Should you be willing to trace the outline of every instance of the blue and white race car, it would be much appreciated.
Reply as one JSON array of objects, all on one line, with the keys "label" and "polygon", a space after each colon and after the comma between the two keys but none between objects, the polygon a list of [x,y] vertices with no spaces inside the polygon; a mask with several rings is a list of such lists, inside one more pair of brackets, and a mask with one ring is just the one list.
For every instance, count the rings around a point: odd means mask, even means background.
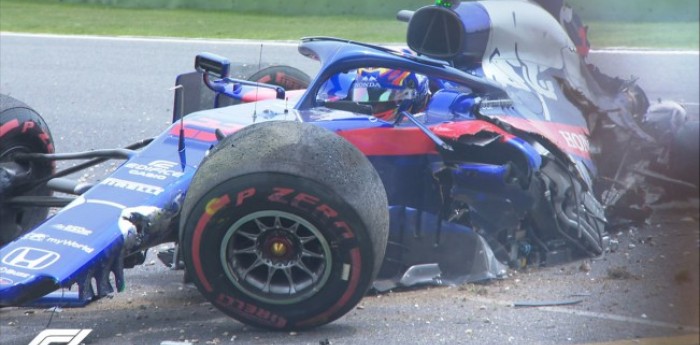
[{"label": "blue and white race car", "polygon": [[[647,211],[637,202],[639,189],[611,182],[632,178],[635,186],[647,181],[616,156],[652,160],[661,153],[698,150],[685,133],[697,133],[697,123],[686,125],[685,112],[650,106],[641,90],[629,82],[617,91],[601,87],[556,19],[534,3],[519,1],[442,2],[403,14],[408,20],[408,52],[334,38],[318,37],[302,39],[298,52],[321,63],[319,73],[311,79],[292,67],[272,66],[246,80],[231,78],[228,59],[205,52],[195,58],[196,71],[178,76],[172,124],[156,137],[119,149],[64,154],[54,153],[51,132],[42,117],[25,104],[2,94],[0,101],[0,306],[21,305],[52,296],[65,300],[70,292],[50,293],[77,285],[74,302],[80,304],[125,289],[124,270],[143,263],[147,249],[169,241],[177,244],[166,262],[184,269],[184,274],[217,309],[246,324],[278,330],[304,329],[329,323],[351,310],[372,286],[378,290],[424,283],[464,282],[500,277],[508,267],[549,264],[602,254],[610,244],[606,229],[612,217],[638,218]],[[90,185],[69,180],[66,176],[109,159],[125,160],[111,175]],[[673,157],[652,168],[668,184],[687,187],[692,183],[672,174],[689,162]],[[56,160],[86,159],[74,167],[55,171]],[[61,209],[47,218],[51,207]],[[622,147],[620,140],[637,143]]]}]

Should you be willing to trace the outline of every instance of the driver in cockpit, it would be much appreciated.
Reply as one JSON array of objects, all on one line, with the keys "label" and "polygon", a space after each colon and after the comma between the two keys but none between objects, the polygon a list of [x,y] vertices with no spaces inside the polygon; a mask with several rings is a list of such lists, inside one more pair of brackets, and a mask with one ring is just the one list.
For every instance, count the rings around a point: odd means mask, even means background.
[{"label": "driver in cockpit", "polygon": [[414,114],[424,110],[430,97],[428,77],[409,71],[385,68],[360,68],[348,72],[335,75],[328,80],[320,92],[323,96],[323,100],[326,104],[339,101],[353,102],[366,109],[368,114],[385,121],[392,122],[397,118],[399,111],[407,111]]}]

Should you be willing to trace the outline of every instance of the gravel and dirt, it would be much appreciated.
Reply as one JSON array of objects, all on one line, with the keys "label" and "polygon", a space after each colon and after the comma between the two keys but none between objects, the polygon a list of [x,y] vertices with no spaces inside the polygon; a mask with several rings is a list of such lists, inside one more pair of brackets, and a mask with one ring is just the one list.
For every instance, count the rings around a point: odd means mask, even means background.
[{"label": "gravel and dirt", "polygon": [[[92,329],[84,344],[351,344],[362,343],[385,344],[552,344],[661,344],[684,345],[699,344],[699,259],[698,200],[691,202],[661,205],[647,225],[624,227],[614,236],[619,242],[618,249],[598,258],[551,267],[512,271],[506,279],[477,284],[442,287],[430,287],[368,295],[355,310],[330,325],[305,332],[271,332],[245,326],[225,316],[203,299],[192,285],[182,283],[182,272],[168,269],[159,263],[152,250],[144,266],[127,271],[127,291],[95,302],[84,308],[49,311],[45,309],[19,308],[0,308],[0,344],[26,344],[42,330],[72,328]],[[544,306],[526,307],[531,304]]]}]

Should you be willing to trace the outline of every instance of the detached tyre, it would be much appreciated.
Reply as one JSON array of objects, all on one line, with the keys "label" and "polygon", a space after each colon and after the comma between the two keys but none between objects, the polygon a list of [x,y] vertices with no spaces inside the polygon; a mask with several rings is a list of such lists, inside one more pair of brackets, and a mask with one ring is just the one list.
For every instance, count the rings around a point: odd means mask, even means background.
[{"label": "detached tyre", "polygon": [[364,155],[348,142],[328,130],[309,124],[293,122],[265,122],[250,126],[224,139],[201,164],[189,188],[183,209],[181,224],[181,241],[187,272],[192,277],[200,292],[220,310],[243,323],[259,327],[280,330],[304,329],[326,324],[344,315],[362,299],[377,273],[383,259],[388,233],[388,214],[385,190],[377,173]]},{"label": "detached tyre", "polygon": [[19,153],[53,153],[54,149],[52,136],[47,125],[40,115],[29,106],[11,97],[0,94],[0,246],[13,240],[30,229],[36,224],[44,220],[49,210],[44,207],[36,207],[16,206],[6,203],[10,198],[20,196],[48,196],[52,193],[45,185],[29,190],[24,188],[27,184],[50,175],[54,173],[54,165],[50,161],[36,162],[17,162],[12,158]]}]

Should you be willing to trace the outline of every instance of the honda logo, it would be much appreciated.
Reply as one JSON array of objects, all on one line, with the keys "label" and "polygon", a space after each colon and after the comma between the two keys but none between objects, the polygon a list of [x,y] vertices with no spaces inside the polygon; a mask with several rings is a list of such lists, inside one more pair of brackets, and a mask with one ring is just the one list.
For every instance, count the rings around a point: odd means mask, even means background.
[{"label": "honda logo", "polygon": [[13,250],[2,258],[2,263],[13,267],[24,268],[32,270],[38,270],[43,269],[53,264],[60,258],[59,254],[54,252],[35,248],[25,247],[21,247]]}]

